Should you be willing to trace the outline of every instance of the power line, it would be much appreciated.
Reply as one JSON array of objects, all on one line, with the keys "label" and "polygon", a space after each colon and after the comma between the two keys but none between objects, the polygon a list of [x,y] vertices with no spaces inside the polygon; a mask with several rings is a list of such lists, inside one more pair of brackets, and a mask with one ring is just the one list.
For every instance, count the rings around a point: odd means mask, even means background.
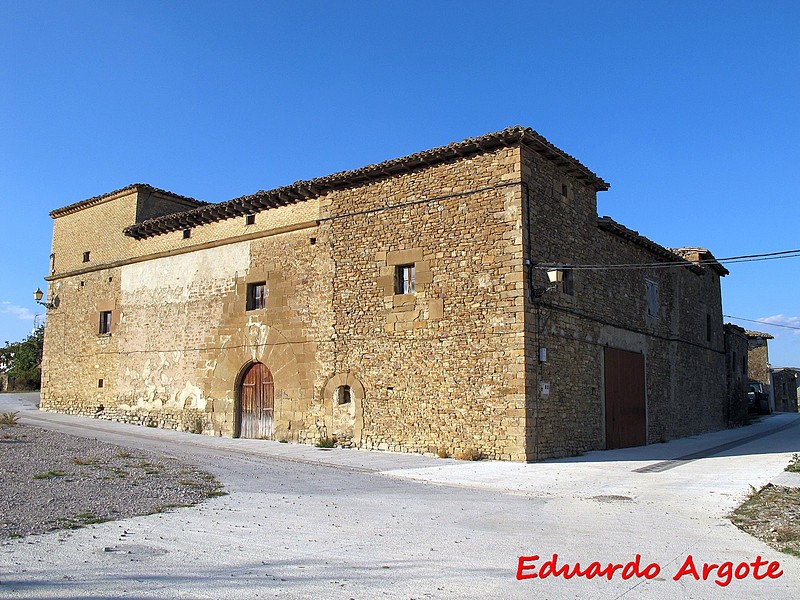
[{"label": "power line", "polygon": [[667,261],[648,263],[629,263],[605,265],[601,264],[568,264],[542,263],[535,267],[539,269],[549,269],[556,267],[573,270],[617,270],[651,268],[667,268],[712,265],[722,263],[756,262],[792,258],[800,258],[800,249],[776,252],[709,259],[702,259],[698,261],[683,260],[679,261]]},{"label": "power line", "polygon": [[744,318],[728,315],[723,315],[723,317],[737,320],[755,323],[776,327],[778,327],[795,330],[800,330],[800,326],[796,326],[773,323],[761,320],[757,320]]}]

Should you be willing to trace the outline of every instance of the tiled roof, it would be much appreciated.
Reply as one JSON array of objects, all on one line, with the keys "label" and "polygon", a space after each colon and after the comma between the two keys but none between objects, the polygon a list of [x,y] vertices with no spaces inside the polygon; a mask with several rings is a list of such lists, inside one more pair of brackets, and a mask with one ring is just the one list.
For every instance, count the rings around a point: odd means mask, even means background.
[{"label": "tiled roof", "polygon": [[66,215],[77,211],[100,203],[113,196],[138,190],[154,192],[200,206],[206,205],[209,203],[188,197],[176,194],[172,192],[154,187],[148,184],[140,183],[135,183],[125,187],[100,195],[89,198],[52,211],[49,215],[54,218]]},{"label": "tiled roof", "polygon": [[698,260],[710,267],[721,276],[725,276],[729,274],[729,271],[720,263],[716,259],[712,253],[708,249],[699,247],[683,247],[685,248],[671,249],[670,250],[689,260],[694,262],[694,255],[696,255]]},{"label": "tiled roof", "polygon": [[748,338],[756,338],[760,337],[766,339],[774,339],[774,336],[767,333],[749,330],[746,330],[746,334]]},{"label": "tiled roof", "polygon": [[225,202],[205,206],[178,214],[162,216],[128,227],[124,231],[126,235],[140,239],[189,227],[218,221],[314,198],[329,191],[357,186],[369,182],[443,163],[491,151],[498,148],[522,145],[529,147],[548,160],[554,162],[573,176],[587,183],[598,191],[607,190],[610,186],[576,159],[553,145],[532,129],[516,126],[497,132],[375,164],[306,181],[299,181],[290,185],[237,198]]},{"label": "tiled roof", "polygon": [[703,273],[702,268],[687,260],[682,256],[664,247],[641,235],[636,231],[630,229],[618,223],[608,216],[598,217],[598,226],[603,230],[619,236],[629,241],[646,249],[658,257],[663,258],[666,262],[685,263],[685,266],[696,273]]}]

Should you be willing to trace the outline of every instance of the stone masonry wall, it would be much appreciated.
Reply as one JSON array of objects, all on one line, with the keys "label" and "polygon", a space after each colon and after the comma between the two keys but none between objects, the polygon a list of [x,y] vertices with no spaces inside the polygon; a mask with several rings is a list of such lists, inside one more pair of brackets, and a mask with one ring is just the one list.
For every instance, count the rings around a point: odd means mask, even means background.
[{"label": "stone masonry wall", "polygon": [[[524,372],[522,338],[523,285],[521,248],[520,195],[517,149],[504,149],[328,195],[323,202],[321,231],[326,233],[336,268],[333,302],[336,317],[334,359],[336,373],[352,373],[364,389],[360,443],[363,447],[458,455],[471,451],[493,458],[524,460]],[[395,294],[394,279],[398,265],[415,264],[416,294]]]},{"label": "stone masonry wall", "polygon": [[[603,350],[606,346],[642,353],[645,359],[647,439],[652,442],[725,427],[725,371],[719,278],[710,268],[697,275],[686,268],[656,269],[640,268],[620,270],[574,270],[574,294],[566,294],[562,285],[526,308],[526,338],[528,385],[529,458],[564,456],[605,447],[603,367]],[[531,221],[529,242],[534,263],[595,264],[643,264],[657,261],[653,254],[641,246],[597,227],[595,192],[530,151],[523,152],[523,175],[530,191],[527,199]],[[646,279],[658,285],[659,304],[657,317],[648,316]],[[545,286],[545,271],[534,268],[535,286]],[[547,348],[547,362],[538,363],[538,347]],[[540,394],[540,382],[550,382],[549,397]],[[707,315],[711,320],[710,341],[707,337]]]}]

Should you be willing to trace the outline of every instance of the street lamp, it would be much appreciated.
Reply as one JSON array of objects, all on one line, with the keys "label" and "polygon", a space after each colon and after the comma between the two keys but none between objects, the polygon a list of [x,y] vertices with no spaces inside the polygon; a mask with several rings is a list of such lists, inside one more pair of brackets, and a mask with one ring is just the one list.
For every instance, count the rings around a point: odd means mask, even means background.
[{"label": "street lamp", "polygon": [[55,297],[52,302],[43,302],[42,299],[44,295],[41,289],[37,288],[33,295],[36,303],[40,304],[44,306],[48,309],[56,309],[59,305],[60,301],[58,296]]},{"label": "street lamp", "polygon": [[[549,285],[539,288],[531,286],[531,294],[533,298],[541,298],[546,293],[556,288],[563,280],[563,269],[560,265],[556,267],[548,268],[546,272],[548,277]],[[533,277],[531,277],[531,283],[533,283]]]}]

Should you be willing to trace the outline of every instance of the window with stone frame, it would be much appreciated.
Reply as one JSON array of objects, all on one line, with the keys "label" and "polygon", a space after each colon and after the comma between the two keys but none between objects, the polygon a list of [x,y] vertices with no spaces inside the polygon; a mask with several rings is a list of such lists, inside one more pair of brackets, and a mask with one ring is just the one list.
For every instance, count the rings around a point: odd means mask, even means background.
[{"label": "window with stone frame", "polygon": [[647,303],[647,313],[649,317],[655,318],[659,318],[659,292],[658,285],[656,282],[649,279],[645,279]]},{"label": "window with stone frame", "polygon": [[111,333],[111,323],[112,311],[101,311],[99,315],[99,334],[103,335]]},{"label": "window with stone frame", "polygon": [[415,294],[416,290],[415,277],[415,264],[405,264],[403,265],[397,265],[395,269],[395,294]]},{"label": "window with stone frame", "polygon": [[267,290],[265,281],[257,282],[247,284],[247,290],[246,311],[264,309],[266,305],[266,294]]}]

